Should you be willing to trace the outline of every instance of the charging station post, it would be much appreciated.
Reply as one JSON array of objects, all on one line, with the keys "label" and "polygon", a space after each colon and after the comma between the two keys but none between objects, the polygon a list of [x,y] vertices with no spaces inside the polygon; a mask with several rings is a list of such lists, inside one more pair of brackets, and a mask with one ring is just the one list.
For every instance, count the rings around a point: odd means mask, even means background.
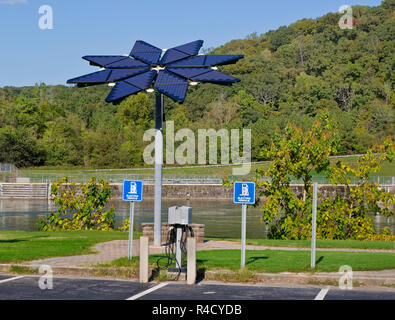
[{"label": "charging station post", "polygon": [[134,215],[134,202],[141,202],[143,199],[143,182],[138,180],[124,180],[123,185],[123,198],[122,196],[123,201],[127,201],[130,202],[129,219],[130,219],[129,224],[129,229],[128,250],[128,259],[131,260],[132,258],[133,237]]},{"label": "charging station post", "polygon": [[242,217],[241,240],[241,268],[245,267],[245,261],[246,239],[246,220],[247,204],[255,204],[255,182],[234,182],[233,202],[236,204],[242,204]]},{"label": "charging station post", "polygon": [[183,262],[182,251],[186,249],[186,245],[187,237],[186,231],[192,229],[188,226],[192,223],[192,208],[185,206],[175,206],[168,209],[168,225],[172,226],[172,230],[175,230],[175,237],[170,237],[167,245],[173,245],[175,240],[175,259],[176,267],[170,268],[169,267],[169,271],[181,272],[185,272],[187,270],[183,266]]}]

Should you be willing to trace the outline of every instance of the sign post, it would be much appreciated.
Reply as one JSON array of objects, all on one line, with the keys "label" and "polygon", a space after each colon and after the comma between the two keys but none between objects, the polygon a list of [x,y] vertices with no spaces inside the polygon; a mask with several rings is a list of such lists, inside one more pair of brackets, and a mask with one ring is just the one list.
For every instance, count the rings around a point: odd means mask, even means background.
[{"label": "sign post", "polygon": [[130,202],[129,219],[129,229],[128,248],[128,259],[131,260],[132,258],[132,245],[133,239],[134,221],[134,201],[132,201]]},{"label": "sign post", "polygon": [[128,259],[131,260],[132,258],[133,233],[134,219],[134,202],[141,202],[143,199],[143,182],[138,180],[124,180],[123,185],[123,198],[122,196],[123,201],[130,201],[130,215],[129,229],[128,252]]},{"label": "sign post", "polygon": [[315,268],[316,252],[316,226],[317,206],[317,184],[315,181],[313,184],[313,194],[312,213],[312,227],[311,246],[311,269]]},{"label": "sign post", "polygon": [[251,182],[235,182],[234,185],[233,202],[236,204],[242,204],[242,219],[241,242],[241,268],[245,267],[245,259],[246,237],[246,218],[247,204],[255,204],[255,183]]}]

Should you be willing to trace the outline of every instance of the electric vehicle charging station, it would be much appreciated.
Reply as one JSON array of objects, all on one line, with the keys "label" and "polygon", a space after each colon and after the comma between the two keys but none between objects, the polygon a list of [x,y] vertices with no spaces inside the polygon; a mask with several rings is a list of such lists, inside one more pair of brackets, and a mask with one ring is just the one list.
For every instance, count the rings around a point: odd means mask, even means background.
[{"label": "electric vehicle charging station", "polygon": [[[174,206],[168,208],[168,223],[169,225],[167,247],[171,249],[168,252],[168,256],[169,260],[175,260],[177,266],[168,269],[169,272],[186,272],[186,267],[183,267],[184,262],[186,254],[186,243],[189,233],[193,238],[193,229],[189,226],[192,222],[192,208],[185,206]],[[174,250],[174,245],[175,247],[175,253]]]}]

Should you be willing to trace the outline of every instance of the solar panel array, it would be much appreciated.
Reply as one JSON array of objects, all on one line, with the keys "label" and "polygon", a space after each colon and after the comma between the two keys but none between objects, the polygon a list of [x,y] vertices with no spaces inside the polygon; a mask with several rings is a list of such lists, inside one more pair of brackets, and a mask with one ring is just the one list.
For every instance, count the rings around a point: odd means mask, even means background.
[{"label": "solar panel array", "polygon": [[137,40],[129,55],[111,56],[83,56],[91,64],[105,69],[69,80],[66,83],[76,84],[80,86],[108,83],[116,83],[106,99],[107,102],[114,102],[141,91],[152,87],[159,92],[179,102],[184,102],[188,86],[191,81],[196,82],[231,83],[237,82],[240,80],[213,69],[212,67],[236,62],[244,56],[240,55],[198,55],[203,43],[201,39],[169,49],[165,51],[141,40]]}]

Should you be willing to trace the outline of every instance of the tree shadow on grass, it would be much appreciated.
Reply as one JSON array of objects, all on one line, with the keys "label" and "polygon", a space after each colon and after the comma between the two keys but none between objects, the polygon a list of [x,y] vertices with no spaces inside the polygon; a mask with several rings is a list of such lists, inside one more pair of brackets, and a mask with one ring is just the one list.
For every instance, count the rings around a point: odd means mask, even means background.
[{"label": "tree shadow on grass", "polygon": [[246,263],[246,265],[251,264],[255,262],[261,260],[265,260],[269,258],[266,256],[257,256],[255,257],[249,257]]},{"label": "tree shadow on grass", "polygon": [[317,259],[316,264],[317,265],[322,262],[322,261],[324,258],[324,256],[321,256]]},{"label": "tree shadow on grass", "polygon": [[207,269],[207,268],[205,265],[205,263],[209,260],[203,259],[197,259],[196,262],[196,267],[197,271],[196,278],[196,283],[198,283],[205,279],[205,273]]},{"label": "tree shadow on grass", "polygon": [[0,244],[14,243],[23,242],[27,241],[28,240],[18,239],[11,239],[7,240],[0,240]]}]

